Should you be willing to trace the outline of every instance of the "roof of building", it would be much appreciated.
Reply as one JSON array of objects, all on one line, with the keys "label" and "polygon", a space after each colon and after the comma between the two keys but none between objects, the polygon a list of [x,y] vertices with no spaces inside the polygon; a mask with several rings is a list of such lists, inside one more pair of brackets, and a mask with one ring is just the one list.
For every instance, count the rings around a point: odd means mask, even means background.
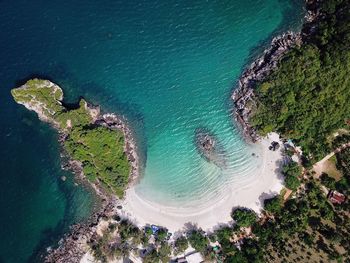
[{"label": "roof of building", "polygon": [[197,253],[194,253],[188,256],[186,256],[186,259],[188,263],[199,263],[204,262],[204,260],[202,256],[199,252],[195,252]]},{"label": "roof of building", "polygon": [[345,201],[345,196],[337,191],[336,192],[335,190],[330,192],[329,198],[332,203],[341,204]]}]

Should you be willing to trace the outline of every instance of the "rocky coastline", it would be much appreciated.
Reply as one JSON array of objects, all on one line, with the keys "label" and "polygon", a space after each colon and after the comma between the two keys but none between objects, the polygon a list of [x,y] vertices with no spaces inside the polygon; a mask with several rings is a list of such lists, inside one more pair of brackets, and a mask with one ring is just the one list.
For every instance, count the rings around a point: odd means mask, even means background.
[{"label": "rocky coastline", "polygon": [[[106,218],[109,218],[116,213],[117,207],[117,201],[116,197],[109,194],[97,183],[94,184],[90,183],[90,184],[101,201],[100,208],[90,216],[87,222],[75,224],[70,227],[70,231],[59,241],[57,248],[53,249],[51,248],[47,249],[47,253],[44,257],[43,261],[47,263],[55,262],[62,263],[73,263],[80,262],[80,260],[87,251],[87,242],[91,240],[95,235],[100,221]],[[94,116],[94,124],[104,126],[112,130],[118,130],[123,132],[124,136],[124,151],[128,159],[130,165],[129,186],[138,177],[139,167],[136,143],[131,129],[123,118],[111,113],[101,114],[100,107],[87,104],[91,116]],[[82,168],[82,164],[75,160],[69,159],[68,155],[68,162],[62,166],[63,169],[72,171],[77,178],[77,179],[86,181]],[[62,144],[67,136],[61,129],[59,139]]]},{"label": "rocky coastline", "polygon": [[[35,79],[33,84],[41,88],[51,88],[52,99],[58,106],[51,106],[42,101],[35,95],[30,95],[27,97],[18,97],[22,95],[16,92],[19,90],[31,89],[31,84],[27,83],[16,89],[12,93],[18,103],[23,105],[28,109],[34,111],[38,114],[39,119],[52,125],[58,132],[62,151],[61,156],[63,159],[62,169],[69,170],[75,175],[76,179],[92,187],[100,202],[99,207],[85,222],[76,224],[70,227],[70,231],[59,241],[57,248],[48,248],[46,253],[40,256],[42,261],[47,262],[57,262],[68,263],[79,262],[82,257],[88,250],[87,242],[91,241],[95,235],[98,226],[102,219],[109,218],[116,213],[118,205],[118,201],[117,197],[107,192],[105,188],[97,181],[93,183],[86,178],[83,171],[83,164],[79,161],[72,159],[70,155],[64,150],[64,143],[69,137],[69,130],[72,126],[72,122],[68,119],[63,127],[54,117],[56,110],[60,110],[63,105],[63,91],[59,86],[47,80],[39,80]],[[128,186],[137,178],[139,171],[138,155],[136,145],[132,131],[123,117],[110,113],[101,113],[100,107],[92,105],[82,98],[79,102],[91,118],[91,125],[96,126],[103,126],[111,130],[117,130],[123,132],[124,142],[124,149],[130,168]]]},{"label": "rocky coastline", "polygon": [[78,224],[74,225],[70,227],[70,232],[65,235],[59,242],[58,247],[54,249],[48,248],[47,250],[48,254],[44,257],[43,261],[49,263],[73,263],[80,262],[81,259],[86,252],[87,246],[87,242],[91,240],[95,234],[97,230],[98,225],[101,220],[105,218],[111,217],[116,211],[115,201],[112,199],[103,199],[101,209],[97,212],[94,213],[86,223]]},{"label": "rocky coastline", "polygon": [[245,138],[253,142],[260,140],[258,133],[250,123],[250,118],[254,109],[256,106],[256,99],[254,91],[257,84],[261,82],[277,68],[279,60],[292,48],[296,46],[300,46],[307,37],[312,31],[313,25],[321,15],[318,6],[318,0],[305,0],[306,4],[306,10],[305,21],[301,32],[287,32],[274,38],[271,42],[270,47],[265,50],[262,56],[255,60],[248,68],[244,70],[231,97],[234,103],[234,116],[237,122],[239,123]]},{"label": "rocky coastline", "polygon": [[[255,61],[243,72],[231,97],[234,102],[234,114],[237,121],[239,122],[245,136],[254,142],[259,140],[259,136],[254,128],[250,125],[249,121],[255,101],[254,89],[257,83],[262,81],[278,66],[278,62],[284,54],[294,46],[301,45],[305,36],[302,32],[288,32],[273,39],[269,48],[264,51],[262,56]],[[44,262],[72,263],[79,262],[88,249],[87,244],[93,237],[96,233],[97,227],[101,221],[114,215],[117,211],[117,202],[116,198],[109,195],[97,184],[91,184],[101,201],[100,209],[91,215],[87,222],[74,225],[70,227],[70,231],[59,241],[57,248],[47,250],[47,254],[42,257]],[[110,113],[101,114],[100,107],[87,104],[91,114],[94,118],[94,124],[122,131],[125,139],[124,150],[131,166],[129,180],[129,185],[138,177],[139,167],[136,144],[132,132],[125,119],[114,114]],[[314,6],[311,8],[307,8],[307,13],[305,17],[305,23],[309,25],[315,21],[319,15],[317,8],[313,8],[317,1],[306,0],[307,7]],[[82,164],[74,160],[70,160],[62,168],[71,170],[80,179],[85,180],[82,170]],[[47,116],[38,114],[39,118],[57,127]],[[60,141],[64,142],[66,135],[61,129],[60,134]]]}]

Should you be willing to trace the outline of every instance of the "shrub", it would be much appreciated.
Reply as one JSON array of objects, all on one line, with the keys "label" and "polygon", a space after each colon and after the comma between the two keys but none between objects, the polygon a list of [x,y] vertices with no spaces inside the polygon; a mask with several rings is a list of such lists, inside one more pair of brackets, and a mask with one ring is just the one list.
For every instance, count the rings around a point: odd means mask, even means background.
[{"label": "shrub", "polygon": [[176,253],[178,254],[184,252],[188,247],[188,241],[185,236],[182,236],[178,238],[175,241],[174,246],[175,244]]},{"label": "shrub", "polygon": [[193,248],[200,252],[205,252],[206,249],[209,243],[209,242],[208,238],[203,235],[200,230],[194,230],[189,234],[188,239],[189,242]]},{"label": "shrub", "polygon": [[242,227],[246,227],[250,226],[256,221],[257,217],[255,212],[249,209],[239,208],[238,208],[233,211],[231,216],[235,221],[238,226]]},{"label": "shrub", "polygon": [[282,200],[281,196],[277,196],[272,198],[264,200],[264,206],[265,210],[271,213],[279,213],[282,207]]}]

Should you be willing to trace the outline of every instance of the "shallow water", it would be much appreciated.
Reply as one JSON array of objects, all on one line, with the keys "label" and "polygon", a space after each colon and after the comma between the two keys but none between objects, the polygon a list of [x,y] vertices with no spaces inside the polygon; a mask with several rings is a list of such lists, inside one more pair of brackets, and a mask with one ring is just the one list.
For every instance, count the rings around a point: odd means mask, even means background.
[{"label": "shallow water", "polygon": [[[54,131],[37,120],[36,116],[13,102],[9,90],[34,75],[49,78],[63,87],[68,101],[75,101],[81,94],[90,101],[102,105],[104,110],[125,114],[135,130],[144,167],[142,179],[136,189],[137,193],[148,200],[175,206],[185,206],[194,201],[200,202],[219,197],[222,188],[229,183],[234,184],[247,179],[259,164],[252,156],[253,148],[244,143],[232,120],[230,94],[241,71],[267,44],[271,37],[286,29],[298,28],[301,23],[303,0],[289,0],[175,1],[110,1],[50,1],[2,0],[0,4],[0,47],[1,61],[0,81],[1,121],[0,136],[1,226],[0,262],[25,262],[39,249],[50,244],[64,232],[69,224],[87,217],[91,210],[94,198],[83,188],[74,186],[71,176],[60,170],[59,149]],[[208,162],[200,156],[194,145],[195,132],[196,128],[204,128],[212,132],[223,147],[223,158],[227,161],[224,168]],[[65,183],[60,180],[61,175],[68,175],[69,179]]]}]

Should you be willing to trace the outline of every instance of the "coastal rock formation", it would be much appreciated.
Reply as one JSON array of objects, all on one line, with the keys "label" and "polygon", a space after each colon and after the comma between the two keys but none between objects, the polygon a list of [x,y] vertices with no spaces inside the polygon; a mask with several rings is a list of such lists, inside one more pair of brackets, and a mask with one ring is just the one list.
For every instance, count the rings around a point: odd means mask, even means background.
[{"label": "coastal rock formation", "polygon": [[223,147],[220,147],[220,146],[214,134],[210,133],[207,129],[203,128],[197,128],[195,131],[195,144],[197,149],[200,154],[206,161],[211,162],[218,166],[219,168],[223,168],[226,164],[226,160],[225,162]]},{"label": "coastal rock formation", "polygon": [[[136,146],[132,132],[124,119],[114,114],[102,114],[99,106],[91,105],[82,98],[74,109],[67,109],[63,103],[63,91],[59,86],[47,80],[32,79],[18,88],[12,90],[11,92],[16,102],[37,113],[39,118],[55,127],[59,133],[59,140],[63,149],[61,156],[68,160],[61,165],[63,169],[71,170],[80,180],[88,181],[101,200],[101,208],[90,217],[87,223],[77,224],[71,227],[71,231],[59,243],[59,247],[55,249],[49,249],[48,254],[45,258],[44,262],[60,262],[64,263],[79,262],[81,258],[86,252],[86,244],[96,232],[96,227],[102,218],[111,216],[116,211],[116,195],[120,197],[129,183],[138,176],[138,159]],[[91,164],[97,163],[96,168]]]},{"label": "coastal rock formation", "polygon": [[[126,125],[126,120],[114,114],[101,114],[101,110],[99,106],[95,106],[82,99],[74,110],[70,110],[65,107],[62,102],[63,98],[63,91],[59,86],[47,80],[34,79],[29,81],[20,87],[12,90],[12,94],[17,103],[24,105],[28,109],[37,113],[39,118],[43,121],[47,122],[54,126],[59,131],[59,140],[62,145],[69,160],[65,167],[70,169],[82,178],[86,176],[83,172],[83,166],[82,161],[78,159],[74,159],[71,153],[67,149],[69,145],[67,142],[71,139],[75,136],[88,133],[99,127],[104,127],[103,132],[97,134],[102,135],[106,132],[113,130],[117,132],[122,132],[122,136],[121,145],[123,145],[123,152],[126,156],[129,167],[130,166],[128,178],[131,180],[137,176],[138,170],[138,159],[136,146],[131,129]],[[88,145],[83,142],[83,137],[77,137],[78,144],[84,144],[84,151],[89,151]],[[73,149],[77,144],[72,145]],[[116,140],[120,139],[117,135]]]},{"label": "coastal rock formation", "polygon": [[252,112],[256,105],[256,101],[254,93],[254,90],[257,84],[261,82],[277,68],[279,60],[293,47],[301,45],[305,36],[311,32],[314,23],[320,15],[317,5],[318,1],[316,0],[306,0],[307,12],[305,16],[305,23],[302,32],[295,33],[293,32],[287,32],[273,39],[269,48],[264,51],[263,55],[251,64],[243,73],[238,81],[238,84],[231,97],[234,102],[234,114],[237,121],[242,127],[244,135],[254,142],[258,140],[259,136],[256,131],[249,122]]},{"label": "coastal rock formation", "polygon": [[86,247],[87,242],[91,240],[97,231],[97,227],[99,223],[103,218],[107,218],[111,216],[116,213],[116,208],[114,200],[109,200],[103,199],[102,202],[101,209],[97,212],[93,214],[89,221],[83,224],[77,224],[72,226],[69,233],[64,236],[59,243],[59,247],[55,249],[48,249],[48,255],[44,259],[44,263],[78,263],[86,252]]},{"label": "coastal rock formation", "polygon": [[263,56],[253,62],[249,68],[245,70],[238,82],[238,86],[235,90],[232,96],[235,107],[235,115],[236,119],[242,126],[244,134],[254,142],[260,138],[254,128],[250,125],[249,120],[250,117],[255,105],[254,90],[256,84],[264,80],[277,66],[279,59],[292,47],[301,44],[302,40],[300,33],[288,32],[273,39],[270,48],[264,51]]}]

